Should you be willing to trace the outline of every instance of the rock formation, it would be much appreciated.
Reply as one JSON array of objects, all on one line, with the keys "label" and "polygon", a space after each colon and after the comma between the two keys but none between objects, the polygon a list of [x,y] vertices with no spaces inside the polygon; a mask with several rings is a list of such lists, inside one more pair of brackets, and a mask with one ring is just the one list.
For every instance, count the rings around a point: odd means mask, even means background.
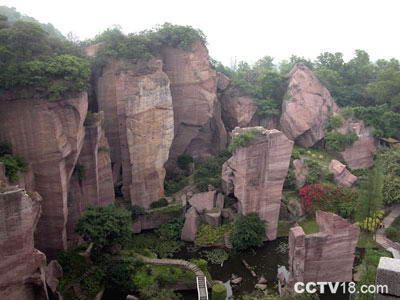
[{"label": "rock formation", "polygon": [[366,126],[363,121],[355,121],[347,119],[341,127],[336,130],[342,134],[346,134],[355,133],[359,139],[351,146],[346,148],[345,151],[337,153],[332,153],[335,155],[346,163],[349,168],[354,169],[364,169],[369,167],[373,165],[374,161],[374,157],[377,150],[374,137],[373,136],[373,128]]},{"label": "rock formation", "polygon": [[184,153],[189,154],[195,157],[206,156],[215,153],[226,145],[227,139],[226,132],[221,119],[221,109],[217,97],[217,87],[216,72],[210,67],[208,52],[207,48],[200,42],[196,42],[187,50],[165,47],[162,51],[164,66],[163,70],[168,76],[171,82],[171,92],[173,101],[175,137],[171,149],[167,167],[169,171],[176,170],[176,157]]},{"label": "rock formation", "polygon": [[[34,232],[40,216],[40,196],[36,193],[27,194],[25,190],[15,187],[0,193],[0,255],[1,259],[0,264],[0,299],[8,299],[35,300],[35,293],[34,284],[41,285],[42,283],[39,269],[46,264],[46,258],[44,254],[34,248]],[[40,285],[35,288],[40,290]]]},{"label": "rock formation", "polygon": [[85,121],[85,136],[83,146],[81,151],[72,178],[71,176],[68,198],[68,215],[67,230],[68,242],[72,245],[76,244],[79,240],[74,228],[78,220],[82,215],[88,205],[108,205],[114,203],[115,198],[110,156],[109,153],[110,149],[102,128],[103,118],[103,113],[98,114],[91,114],[89,118]]},{"label": "rock formation", "polygon": [[331,160],[329,167],[329,171],[333,174],[334,178],[334,180],[339,186],[350,188],[357,180],[357,176],[354,175],[348,171],[345,165],[340,162],[336,160]]},{"label": "rock formation", "polygon": [[296,181],[296,187],[299,189],[305,185],[307,179],[308,171],[308,170],[303,161],[299,159],[295,159],[297,160],[293,160],[293,165],[294,169],[293,170]]},{"label": "rock formation", "polygon": [[41,250],[51,257],[56,254],[56,251],[66,249],[67,244],[66,225],[68,213],[67,204],[68,184],[83,144],[85,132],[83,124],[86,116],[88,103],[86,93],[81,93],[76,96],[58,101],[50,101],[38,98],[20,99],[1,99],[0,104],[0,142],[10,143],[15,154],[25,157],[30,164],[35,180],[35,190],[43,197],[42,208],[42,215],[39,221],[35,239],[37,248]]},{"label": "rock formation", "polygon": [[194,242],[200,223],[200,218],[195,208],[191,207],[186,213],[185,216],[185,220],[181,235],[181,239],[184,241]]},{"label": "rock formation", "polygon": [[352,272],[355,255],[355,250],[360,230],[358,227],[349,223],[344,219],[332,213],[316,211],[316,220],[320,228],[320,232],[312,234],[306,235],[301,227],[297,226],[290,229],[289,238],[289,270],[290,274],[289,281],[289,288],[293,288],[294,282],[345,282],[352,281]]},{"label": "rock formation", "polygon": [[233,194],[238,200],[239,208],[239,212],[243,214],[247,214],[251,212],[257,212],[262,220],[267,221],[267,236],[269,240],[275,239],[277,234],[277,228],[282,195],[283,184],[288,171],[293,144],[283,133],[275,129],[270,130],[266,130],[261,127],[256,127],[252,128],[238,128],[233,131],[233,136],[247,130],[255,130],[257,138],[255,142],[246,147],[238,148],[230,159],[224,163],[222,170],[222,183],[225,194]]},{"label": "rock formation", "polygon": [[113,165],[114,182],[122,184],[122,191],[125,199],[129,200],[134,204],[147,208],[153,202],[159,199],[164,193],[163,187],[165,175],[164,164],[167,160],[170,152],[170,148],[174,135],[174,119],[170,89],[170,83],[167,76],[162,70],[162,61],[158,59],[153,59],[148,62],[133,64],[123,61],[112,61],[104,68],[97,82],[97,98],[99,109],[104,111],[106,135],[111,148],[111,158]]},{"label": "rock formation", "polygon": [[381,286],[387,286],[387,291],[384,292],[382,291],[375,295],[375,300],[396,300],[400,299],[400,284],[399,286],[400,278],[400,259],[391,258],[387,257],[381,257],[379,263],[377,270],[376,279],[376,285]]},{"label": "rock formation", "polygon": [[338,107],[328,91],[320,82],[312,71],[302,63],[297,63],[289,74],[289,82],[287,94],[283,102],[280,123],[281,129],[289,139],[294,140],[300,145],[304,147],[311,147],[324,137],[327,125],[333,113],[338,111]]},{"label": "rock formation", "polygon": [[210,192],[197,193],[192,196],[188,201],[191,206],[195,208],[198,213],[202,213],[207,210],[212,210],[216,205],[217,192],[215,191],[208,191]]}]

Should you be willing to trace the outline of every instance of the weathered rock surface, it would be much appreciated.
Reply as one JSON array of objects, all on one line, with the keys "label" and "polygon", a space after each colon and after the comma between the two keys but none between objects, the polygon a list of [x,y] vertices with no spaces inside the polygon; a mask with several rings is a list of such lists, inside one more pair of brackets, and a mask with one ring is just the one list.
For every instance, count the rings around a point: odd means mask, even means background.
[{"label": "weathered rock surface", "polygon": [[192,207],[186,212],[185,217],[185,219],[184,226],[181,233],[181,239],[184,241],[194,242],[200,223],[200,217],[194,207]]},{"label": "weathered rock surface", "polygon": [[373,128],[366,126],[363,121],[344,120],[345,121],[341,128],[338,128],[337,131],[342,134],[347,134],[354,133],[358,136],[358,140],[354,142],[352,146],[346,148],[344,152],[332,153],[337,156],[346,163],[349,168],[354,169],[364,169],[369,167],[373,165],[374,161],[374,157],[377,150],[375,140],[373,136]]},{"label": "weathered rock surface", "polygon": [[138,220],[137,221],[133,223],[133,229],[134,233],[139,233],[143,230],[145,230],[154,229],[159,227],[163,224],[174,218],[182,216],[184,212],[182,207],[182,211],[159,212],[155,211],[151,212],[151,213],[139,216]]},{"label": "weathered rock surface", "polygon": [[308,173],[308,169],[307,168],[302,160],[296,159],[297,160],[293,160],[294,173],[296,181],[296,187],[299,189],[305,185],[307,178]]},{"label": "weathered rock surface", "polygon": [[293,144],[283,133],[275,129],[271,130],[266,130],[261,127],[255,127],[253,128],[238,128],[232,133],[235,135],[246,130],[255,130],[258,132],[256,141],[247,147],[238,148],[232,157],[224,163],[222,170],[222,184],[225,194],[233,193],[238,200],[239,208],[239,212],[243,214],[247,214],[251,212],[257,212],[262,220],[268,221],[267,230],[267,237],[270,241],[276,238],[278,221],[282,195],[283,184],[288,171]]},{"label": "weathered rock surface", "polygon": [[221,225],[221,210],[217,210],[210,212],[206,212],[204,215],[204,216],[206,223],[212,226],[217,227]]},{"label": "weathered rock surface", "polygon": [[297,63],[289,74],[289,82],[287,96],[283,102],[280,123],[281,129],[289,139],[294,140],[300,145],[304,147],[311,147],[324,137],[327,125],[333,113],[338,111],[338,107],[327,89],[320,82],[312,71],[302,63]]},{"label": "weathered rock surface", "polygon": [[53,260],[44,268],[45,274],[46,282],[49,287],[52,291],[54,293],[56,293],[57,285],[58,287],[59,281],[63,275],[63,270],[61,266],[58,262],[57,260]]},{"label": "weathered rock surface", "polygon": [[43,197],[42,208],[42,216],[39,221],[35,235],[36,247],[51,257],[55,255],[58,250],[65,250],[67,245],[66,226],[68,213],[67,206],[68,183],[82,147],[85,133],[83,124],[86,116],[88,103],[86,93],[82,93],[75,97],[64,99],[60,101],[50,101],[35,98],[25,99],[10,99],[0,101],[0,141],[10,143],[15,154],[25,157],[31,165],[35,180],[35,190]]},{"label": "weathered rock surface", "polygon": [[226,145],[227,141],[227,137],[225,128],[221,119],[221,110],[219,102],[217,98],[217,87],[216,72],[210,67],[208,52],[207,48],[200,42],[196,42],[187,50],[166,47],[162,50],[164,65],[163,71],[168,75],[171,82],[170,86],[173,101],[175,138],[172,145],[168,162],[167,169],[173,171],[176,167],[176,162],[177,156],[185,153],[191,155],[196,158],[210,155],[215,153]]},{"label": "weathered rock surface", "polygon": [[85,134],[84,143],[77,162],[74,173],[69,183],[68,204],[68,216],[67,229],[68,243],[75,246],[79,241],[79,237],[75,232],[75,226],[78,220],[83,214],[87,206],[92,205],[108,205],[114,203],[115,198],[110,156],[109,151],[109,146],[102,127],[103,119],[103,114],[93,114],[90,120],[86,120],[85,125]]},{"label": "weathered rock surface", "polygon": [[210,191],[208,192],[196,193],[188,200],[189,204],[196,209],[198,213],[202,213],[206,210],[211,210],[215,207],[216,203],[217,192],[215,191]]},{"label": "weathered rock surface", "polygon": [[349,223],[344,219],[334,214],[321,211],[317,211],[316,216],[316,220],[320,228],[320,232],[312,234],[306,235],[301,227],[297,226],[290,229],[289,238],[289,270],[290,274],[289,285],[291,288],[295,282],[347,282],[352,280],[352,272],[355,255],[355,249],[360,231],[358,227]]},{"label": "weathered rock surface", "polygon": [[376,279],[376,285],[382,285],[387,286],[387,293],[377,294],[375,298],[379,300],[394,299],[400,299],[400,284],[399,286],[400,278],[400,260],[392,258],[386,257],[381,257],[379,263],[377,270]]},{"label": "weathered rock surface", "polygon": [[125,199],[130,200],[134,204],[147,208],[153,202],[163,196],[164,191],[163,187],[165,175],[164,163],[168,160],[170,148],[174,135],[174,114],[172,108],[172,100],[170,90],[170,83],[167,76],[162,70],[162,60],[154,59],[146,63],[131,64],[125,61],[112,61],[104,69],[97,83],[97,96],[99,108],[105,115],[105,130],[111,149],[111,158],[113,165],[114,183],[122,183],[122,191]]},{"label": "weathered rock surface", "polygon": [[225,75],[223,73],[217,72],[217,90],[220,92],[222,92],[226,90],[230,84],[231,82],[231,80]]},{"label": "weathered rock surface", "polygon": [[37,193],[33,193],[31,198],[23,189],[17,188],[4,192],[0,192],[0,255],[1,259],[0,264],[0,299],[9,299],[36,300],[34,286],[27,282],[36,282],[40,284],[40,277],[38,269],[46,264],[46,258],[44,254],[34,248],[34,232],[40,216],[40,197]]},{"label": "weathered rock surface", "polygon": [[334,180],[338,185],[349,188],[350,187],[357,181],[357,176],[354,175],[348,171],[345,165],[340,162],[336,160],[331,160],[330,164],[329,165],[329,170],[334,176]]}]

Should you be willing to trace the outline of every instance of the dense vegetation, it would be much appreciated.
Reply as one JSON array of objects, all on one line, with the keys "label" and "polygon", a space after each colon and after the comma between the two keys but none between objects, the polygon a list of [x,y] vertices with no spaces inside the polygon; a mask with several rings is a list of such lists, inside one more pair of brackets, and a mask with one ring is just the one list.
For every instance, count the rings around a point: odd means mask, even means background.
[{"label": "dense vegetation", "polygon": [[34,91],[41,94],[52,100],[58,100],[67,94],[73,92],[81,91],[86,89],[90,73],[88,61],[81,57],[81,53],[76,45],[66,40],[51,37],[39,24],[21,21],[16,21],[12,23],[7,22],[7,17],[0,15],[0,91],[9,90],[13,89],[13,92],[25,88],[30,88]]},{"label": "dense vegetation", "polygon": [[239,251],[243,251],[251,248],[258,247],[262,245],[262,241],[266,234],[266,222],[260,219],[257,213],[249,213],[251,214],[241,216],[235,220],[230,237],[230,240],[234,248]]},{"label": "dense vegetation", "polygon": [[400,148],[391,148],[383,150],[380,154],[379,152],[378,158],[381,164],[383,175],[384,173],[383,186],[382,190],[383,192],[383,200],[384,204],[388,205],[398,203],[400,203]]},{"label": "dense vegetation", "polygon": [[12,183],[16,182],[19,178],[19,173],[22,172],[27,172],[28,170],[28,166],[27,162],[24,157],[19,156],[17,155],[13,155],[12,150],[10,145],[5,143],[1,143],[0,146],[0,162],[4,163],[5,167],[5,174],[8,178],[8,180]]}]

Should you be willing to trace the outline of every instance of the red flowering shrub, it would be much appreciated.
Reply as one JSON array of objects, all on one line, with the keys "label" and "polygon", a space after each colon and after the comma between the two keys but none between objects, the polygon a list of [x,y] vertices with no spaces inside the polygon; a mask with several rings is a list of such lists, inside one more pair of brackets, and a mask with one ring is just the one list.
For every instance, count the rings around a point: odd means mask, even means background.
[{"label": "red flowering shrub", "polygon": [[316,210],[322,210],[335,213],[345,218],[352,218],[356,207],[356,202],[358,195],[356,191],[349,189],[340,187],[326,186],[318,184],[304,186],[299,192],[299,197],[304,211],[309,215],[313,215]]},{"label": "red flowering shrub", "polygon": [[301,202],[301,204],[305,212],[310,215],[314,213],[316,209],[316,202],[320,202],[322,198],[326,193],[326,187],[320,184],[313,184],[311,185],[307,185],[300,189],[299,191],[299,195]]}]

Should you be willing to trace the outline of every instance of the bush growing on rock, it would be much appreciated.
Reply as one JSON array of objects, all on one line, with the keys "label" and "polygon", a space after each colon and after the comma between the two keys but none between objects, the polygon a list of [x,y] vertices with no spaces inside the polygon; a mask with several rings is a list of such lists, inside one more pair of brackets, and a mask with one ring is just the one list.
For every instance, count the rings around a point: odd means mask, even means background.
[{"label": "bush growing on rock", "polygon": [[354,133],[347,134],[343,134],[336,132],[330,132],[325,135],[325,139],[327,147],[333,150],[338,151],[340,152],[345,151],[346,148],[352,146],[354,142],[358,140],[358,136]]},{"label": "bush growing on rock", "polygon": [[257,247],[261,246],[266,233],[266,222],[260,219],[257,213],[250,213],[250,214],[242,216],[235,220],[230,236],[230,240],[233,246],[236,250],[243,251],[253,247]]},{"label": "bush growing on rock", "polygon": [[160,199],[156,201],[151,203],[150,206],[150,208],[154,209],[155,208],[159,208],[163,207],[168,206],[168,202],[167,199],[163,198],[160,198]]},{"label": "bush growing on rock", "polygon": [[254,131],[245,131],[233,137],[229,146],[228,145],[228,150],[232,153],[234,153],[236,150],[237,149],[241,147],[246,147],[256,140],[256,132]]},{"label": "bush growing on rock", "polygon": [[182,154],[177,157],[177,163],[180,169],[181,168],[183,170],[188,170],[190,163],[192,163],[194,161],[192,156],[188,154]]},{"label": "bush growing on rock", "polygon": [[179,240],[184,223],[184,218],[182,217],[178,217],[180,218],[175,218],[163,224],[156,230],[157,234],[159,234],[162,239],[171,240]]}]

